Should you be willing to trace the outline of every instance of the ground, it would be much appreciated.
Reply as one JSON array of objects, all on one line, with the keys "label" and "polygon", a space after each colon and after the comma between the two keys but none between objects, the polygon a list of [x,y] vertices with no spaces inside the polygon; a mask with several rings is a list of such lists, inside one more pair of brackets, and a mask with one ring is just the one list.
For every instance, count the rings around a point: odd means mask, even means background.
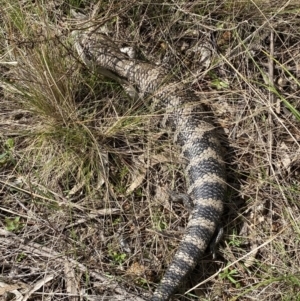
[{"label": "ground", "polygon": [[[151,295],[172,259],[189,216],[183,205],[171,202],[168,190],[184,194],[187,185],[177,147],[172,142],[171,133],[160,127],[161,113],[151,111],[151,99],[132,99],[119,84],[84,66],[75,50],[71,32],[93,26],[113,39],[119,47],[133,47],[138,58],[164,67],[197,95],[225,134],[222,142],[226,156],[228,179],[228,190],[222,222],[224,233],[215,258],[208,252],[172,300],[295,300],[300,300],[300,145],[300,81],[300,4],[296,1],[191,1],[75,1],[31,1],[1,0],[0,61],[0,300],[60,300],[64,299],[109,300],[145,300]],[[72,11],[85,15],[89,20],[75,18]]]}]

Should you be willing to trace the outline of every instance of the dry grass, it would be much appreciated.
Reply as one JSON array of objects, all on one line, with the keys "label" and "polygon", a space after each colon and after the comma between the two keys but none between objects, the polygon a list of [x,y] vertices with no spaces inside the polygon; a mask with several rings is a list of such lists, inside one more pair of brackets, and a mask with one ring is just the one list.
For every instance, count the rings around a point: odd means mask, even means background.
[{"label": "dry grass", "polygon": [[[177,150],[168,134],[159,128],[159,117],[149,110],[149,100],[131,100],[117,84],[89,71],[80,63],[72,46],[70,31],[79,27],[78,22],[70,17],[70,9],[80,9],[87,14],[93,10],[90,1],[61,1],[37,2],[1,0],[0,43],[1,62],[0,135],[0,199],[0,300],[16,300],[19,293],[23,300],[72,300],[84,295],[86,299],[119,300],[126,291],[147,297],[159,281],[174,254],[188,217],[182,205],[170,203],[164,188],[185,192],[185,183]],[[296,1],[198,1],[169,1],[153,3],[149,1],[108,1],[100,2],[100,10],[93,20],[96,26],[104,26],[108,34],[122,46],[135,46],[140,57],[174,70],[211,110],[228,136],[228,195],[223,222],[225,233],[215,262],[208,253],[173,300],[264,300],[300,300],[300,146],[300,92],[299,70],[300,62],[300,7]],[[204,60],[204,46],[213,49],[208,60]],[[184,294],[196,284],[196,289]]]}]

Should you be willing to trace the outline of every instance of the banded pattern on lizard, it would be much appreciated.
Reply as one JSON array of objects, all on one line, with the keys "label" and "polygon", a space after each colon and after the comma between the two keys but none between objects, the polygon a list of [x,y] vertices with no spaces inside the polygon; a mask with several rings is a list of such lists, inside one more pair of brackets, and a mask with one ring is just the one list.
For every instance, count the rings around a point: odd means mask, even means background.
[{"label": "banded pattern on lizard", "polygon": [[91,30],[83,32],[75,31],[75,46],[80,57],[87,66],[94,69],[99,68],[100,72],[122,83],[127,83],[137,88],[140,94],[147,96],[151,96],[155,99],[154,110],[164,110],[164,126],[170,127],[174,133],[174,142],[180,146],[182,155],[186,162],[185,170],[188,182],[188,195],[194,204],[186,232],[171,263],[153,296],[151,301],[167,301],[175,291],[186,276],[194,267],[207,248],[216,230],[223,211],[223,201],[226,189],[225,165],[216,131],[209,117],[206,116],[197,96],[187,89],[174,75],[170,75],[164,68],[130,58],[119,50],[112,40],[104,35]]}]

